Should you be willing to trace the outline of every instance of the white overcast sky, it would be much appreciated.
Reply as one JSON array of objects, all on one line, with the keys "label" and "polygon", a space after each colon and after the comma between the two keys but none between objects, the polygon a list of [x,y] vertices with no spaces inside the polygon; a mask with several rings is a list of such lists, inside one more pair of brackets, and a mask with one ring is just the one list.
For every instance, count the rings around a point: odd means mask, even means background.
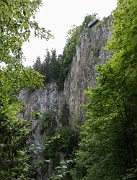
[{"label": "white overcast sky", "polygon": [[23,51],[27,60],[24,63],[25,66],[31,66],[38,56],[40,56],[40,57],[43,62],[46,49],[47,49],[51,50],[52,48],[57,50],[57,54],[62,54],[66,41],[66,34],[71,28],[71,26],[76,25],[76,26],[80,25],[83,21],[85,16],[88,15],[92,15],[93,13],[97,13],[100,18],[106,17],[110,15],[112,11],[116,8],[117,2],[117,0],[43,0],[43,4],[44,4],[40,9],[39,13],[37,14],[37,18],[36,18],[40,25],[41,26],[45,27],[47,30],[51,30],[55,38],[48,41],[39,39],[34,37],[34,35],[31,35],[30,40],[30,42],[28,42],[24,43],[23,47]]}]

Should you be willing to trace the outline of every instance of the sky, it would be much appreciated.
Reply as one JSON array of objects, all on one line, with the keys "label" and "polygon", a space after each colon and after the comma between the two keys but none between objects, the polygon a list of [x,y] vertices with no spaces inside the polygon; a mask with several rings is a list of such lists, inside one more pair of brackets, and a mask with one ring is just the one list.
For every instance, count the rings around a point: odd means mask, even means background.
[{"label": "sky", "polygon": [[44,59],[44,55],[46,54],[46,50],[47,48],[50,52],[51,49],[56,49],[57,53],[58,54],[62,54],[64,48],[66,43],[66,37],[67,33],[71,28],[74,25],[78,26],[81,25],[86,15],[91,15],[95,13],[97,13],[99,18],[101,19],[110,15],[112,11],[116,8],[117,2],[117,0],[43,0],[43,5],[40,9],[36,16],[36,19],[40,26],[44,27],[47,30],[51,30],[52,34],[54,35],[54,39],[51,39],[48,41],[35,38],[33,34],[30,37],[29,42],[25,42],[23,46],[23,52],[26,58],[24,62],[25,67],[26,66],[32,66],[38,56],[40,56],[40,57],[43,62]]}]

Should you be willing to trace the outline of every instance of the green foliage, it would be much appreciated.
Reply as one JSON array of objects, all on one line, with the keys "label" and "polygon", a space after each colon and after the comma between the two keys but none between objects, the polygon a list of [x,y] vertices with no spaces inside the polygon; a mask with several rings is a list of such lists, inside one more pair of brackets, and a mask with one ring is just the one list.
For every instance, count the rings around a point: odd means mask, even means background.
[{"label": "green foliage", "polygon": [[107,18],[105,17],[103,17],[103,19],[97,23],[95,27],[99,27],[103,25]]},{"label": "green foliage", "polygon": [[41,65],[42,67],[41,62],[41,61],[40,57],[37,57],[36,61],[33,65],[34,70],[39,72],[40,74],[41,72],[41,67],[42,69]]},{"label": "green foliage", "polygon": [[0,140],[1,138],[0,147],[0,179],[10,179],[29,179],[29,178],[31,174],[31,168],[29,164],[29,157],[26,153],[26,141],[28,133],[28,125],[24,120],[20,120],[16,118],[17,114],[16,115],[18,108],[19,108],[17,104],[13,108],[13,103],[6,109],[1,101],[0,120]]},{"label": "green foliage", "polygon": [[51,178],[51,180],[60,180],[64,179],[67,180],[71,180],[71,176],[69,176],[70,172],[70,170],[72,167],[73,160],[68,160],[64,161],[61,161],[59,165],[59,166],[56,167],[54,172],[53,173],[53,174]]},{"label": "green foliage", "polygon": [[79,150],[77,151],[75,161],[76,165],[72,173],[73,179],[86,180],[100,180],[104,179],[107,180],[130,179],[135,180],[137,177],[136,167],[137,145],[136,139],[137,131],[137,109],[136,111],[137,103],[137,89],[136,91],[137,83],[137,65],[136,61],[137,53],[137,44],[136,40],[137,32],[137,0],[119,0],[117,9],[113,13],[113,20],[112,24],[113,32],[112,39],[107,43],[107,48],[111,53],[110,60],[105,65],[101,65],[97,67],[98,73],[98,87],[94,88],[89,88],[89,90],[85,92],[87,97],[88,103],[84,107],[86,112],[87,120],[81,128],[81,139],[79,145]]},{"label": "green foliage", "polygon": [[63,127],[65,126],[69,126],[69,116],[70,116],[69,112],[69,108],[67,104],[66,105],[66,101],[62,108],[61,113],[60,122]]},{"label": "green foliage", "polygon": [[97,48],[92,48],[93,54],[96,58],[97,57],[99,56],[99,49]]},{"label": "green foliage", "polygon": [[22,1],[18,0],[14,1],[8,0],[1,0],[0,3],[0,62],[5,62],[5,67],[0,70],[0,140],[1,138],[0,147],[0,179],[20,179],[24,180],[31,179],[31,168],[29,164],[29,157],[26,152],[26,141],[28,134],[28,127],[29,125],[27,121],[18,118],[18,114],[23,107],[23,103],[19,101],[18,97],[19,93],[22,89],[28,89],[31,87],[37,88],[42,87],[43,83],[43,76],[38,73],[31,68],[25,68],[22,64],[22,56],[21,49],[23,42],[27,41],[29,37],[31,28],[33,29],[36,36],[38,36],[49,38],[51,33],[42,28],[40,28],[35,20],[35,14],[41,4],[41,0],[39,1],[35,1],[24,0]]},{"label": "green foliage", "polygon": [[52,179],[60,179],[61,177],[70,180],[71,178],[70,172],[75,163],[71,162],[75,155],[75,152],[78,146],[79,136],[79,131],[70,129],[68,122],[68,120],[69,112],[67,107],[66,102],[62,108],[62,114],[59,121],[61,123],[60,126],[62,127],[58,127],[57,124],[54,111],[49,110],[43,113],[38,113],[38,117],[41,122],[42,127],[41,132],[43,136],[43,145],[42,147],[38,147],[32,146],[31,150],[30,148],[30,153],[35,155],[37,153],[37,149],[39,149],[39,153],[40,155],[36,162],[36,167],[41,168],[44,173],[48,172],[47,176]]},{"label": "green foliage", "polygon": [[[29,68],[24,68],[22,64],[18,62],[13,61],[13,64],[8,65],[0,71],[0,135],[1,143],[0,152],[1,170],[0,179],[4,179],[6,177],[10,179],[13,178],[18,178],[21,176],[25,179],[29,178],[29,175],[27,178],[27,173],[28,172],[24,171],[25,167],[29,170],[28,158],[27,155],[22,156],[21,157],[20,152],[25,152],[25,148],[28,131],[28,123],[24,120],[19,119],[17,118],[18,112],[22,109],[23,105],[23,103],[18,100],[18,95],[22,88],[28,88],[32,86],[35,87],[40,87],[42,83],[42,76],[37,72]],[[19,163],[21,164],[19,167]]]},{"label": "green foliage", "polygon": [[62,152],[64,154],[65,158],[70,158],[72,156],[72,152],[73,152],[75,148],[76,150],[78,139],[78,132],[73,131],[71,130],[67,127],[60,127],[56,133],[48,139],[49,140],[45,142],[44,149],[44,153],[49,159],[54,157],[56,153],[54,152]]},{"label": "green foliage", "polygon": [[35,20],[35,14],[38,10],[41,5],[41,0],[37,1],[33,0],[34,1],[26,0],[22,1],[18,0],[17,1],[5,0],[1,0],[0,3],[0,46],[1,44],[0,53],[0,60],[9,63],[10,59],[9,56],[11,53],[16,55],[18,50],[20,51],[22,46],[23,42],[27,41],[30,35],[30,30],[34,28],[35,35],[39,37],[44,37],[47,39],[51,36],[50,31],[46,31],[44,28],[40,28]]},{"label": "green foliage", "polygon": [[82,24],[83,25],[77,26],[73,26],[71,30],[68,31],[68,37],[66,45],[63,52],[63,60],[61,68],[62,68],[60,76],[62,77],[63,81],[64,81],[67,75],[70,70],[71,64],[73,60],[73,56],[74,56],[76,52],[76,48],[79,43],[80,43],[80,39],[83,34],[87,31],[88,27],[88,23],[93,20],[96,15],[94,14],[92,15],[87,15],[84,20]]},{"label": "green foliage", "polygon": [[[67,127],[60,127],[54,135],[49,137],[50,138],[46,139],[43,149],[43,156],[45,163],[45,168],[47,163],[47,166],[48,168],[48,164],[52,165],[52,178],[50,179],[59,179],[61,178],[70,179],[70,172],[72,168],[73,165],[72,160],[73,159],[78,145],[79,135],[77,131],[74,131]],[[60,154],[62,154],[64,158],[63,165],[60,161]]]},{"label": "green foliage", "polygon": [[[63,55],[56,55],[56,50],[51,50],[51,52],[50,52],[47,50],[44,61],[42,63],[39,57],[37,58],[35,64],[34,62],[33,68],[40,73],[45,76],[44,80],[46,85],[46,83],[56,82],[58,86],[59,90],[62,90],[64,86],[64,83],[65,79],[67,76],[71,66],[71,64],[73,60],[73,56],[74,56],[76,52],[76,48],[80,41],[81,36],[87,31],[88,27],[88,23],[93,20],[96,15],[97,14],[92,14],[94,15],[87,15],[84,20],[81,26],[73,26],[71,30],[68,31],[67,38],[67,42],[65,47],[64,48]],[[96,52],[95,52],[96,54],[98,53]]]},{"label": "green foliage", "polygon": [[42,132],[47,131],[46,134],[48,136],[50,136],[54,134],[55,130],[57,124],[56,123],[55,115],[53,111],[49,110],[44,113],[43,114],[41,119],[42,127]]},{"label": "green foliage", "polygon": [[51,50],[51,52],[50,52],[47,50],[44,61],[42,63],[41,61],[39,57],[38,57],[33,65],[33,68],[41,74],[44,75],[44,84],[46,85],[47,83],[56,82],[58,86],[59,89],[62,89],[62,83],[60,77],[61,66],[62,60],[62,55],[57,56],[56,54],[56,50]]}]

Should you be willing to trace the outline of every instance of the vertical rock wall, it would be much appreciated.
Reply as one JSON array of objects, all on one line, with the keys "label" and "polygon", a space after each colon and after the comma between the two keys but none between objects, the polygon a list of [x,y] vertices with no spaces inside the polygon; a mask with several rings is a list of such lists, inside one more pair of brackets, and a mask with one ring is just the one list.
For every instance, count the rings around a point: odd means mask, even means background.
[{"label": "vertical rock wall", "polygon": [[88,86],[96,87],[96,72],[95,68],[99,63],[103,64],[107,61],[107,57],[109,54],[108,52],[104,50],[104,48],[108,39],[110,39],[112,32],[107,28],[109,27],[112,20],[111,16],[109,16],[102,25],[97,24],[97,25],[90,28],[86,34],[82,36],[80,44],[77,47],[76,55],[73,59],[73,63],[72,63],[70,72],[67,77],[64,86],[64,94],[66,101],[69,106],[71,119],[76,114],[78,114],[79,118],[79,124],[84,118],[83,110],[80,105],[80,104],[86,102],[86,99],[84,94],[84,90],[87,90]]},{"label": "vertical rock wall", "polygon": [[99,63],[103,64],[107,61],[107,57],[109,54],[104,48],[108,39],[110,39],[112,32],[107,28],[111,25],[112,17],[110,16],[103,22],[105,23],[99,24],[99,23],[92,27],[88,29],[88,30],[81,38],[80,44],[77,47],[75,56],[74,56],[70,71],[65,81],[64,85],[64,89],[62,92],[58,92],[58,88],[57,88],[56,84],[48,84],[45,89],[41,90],[37,90],[31,93],[24,93],[24,92],[20,94],[20,98],[27,104],[27,108],[24,109],[24,113],[22,110],[22,116],[27,117],[31,115],[34,111],[39,110],[42,112],[44,112],[48,110],[52,110],[56,111],[57,120],[60,115],[62,106],[66,102],[69,108],[70,112],[70,119],[72,119],[74,115],[78,115],[81,122],[84,118],[82,107],[81,109],[80,104],[86,102],[86,98],[83,92],[90,86],[95,87],[96,85],[96,72],[95,68]]},{"label": "vertical rock wall", "polygon": [[[59,121],[62,111],[63,107],[66,103],[69,110],[69,121],[70,127],[75,128],[75,124],[82,124],[84,120],[84,112],[80,105],[81,104],[86,102],[86,98],[84,94],[84,90],[87,90],[88,86],[96,87],[96,72],[95,68],[99,63],[104,64],[107,60],[108,52],[104,50],[107,40],[110,39],[112,32],[107,28],[110,26],[112,19],[110,15],[103,24],[99,24],[99,23],[92,27],[88,29],[88,30],[81,38],[80,44],[77,47],[75,56],[74,56],[70,71],[65,81],[64,86],[64,90],[61,92],[59,92],[56,84],[48,84],[45,89],[41,90],[37,90],[30,92],[21,92],[19,98],[24,101],[26,105],[20,114],[20,117],[25,118],[32,119],[31,132],[31,137],[29,141],[37,147],[42,147],[43,141],[43,133],[41,133],[41,122],[34,117],[34,113],[39,111],[43,113],[46,111],[51,110],[55,112],[57,127],[61,125]],[[42,169],[37,168],[38,175],[37,173],[36,179],[42,179]],[[37,159],[38,153],[36,153],[35,159]]]}]

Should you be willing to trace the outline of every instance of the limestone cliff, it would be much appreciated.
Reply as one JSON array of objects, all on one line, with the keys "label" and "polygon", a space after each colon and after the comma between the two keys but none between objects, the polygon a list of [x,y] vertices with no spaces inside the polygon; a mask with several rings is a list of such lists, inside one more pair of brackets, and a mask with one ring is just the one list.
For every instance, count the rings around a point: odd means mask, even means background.
[{"label": "limestone cliff", "polygon": [[112,20],[110,15],[105,21],[102,25],[93,26],[93,27],[89,29],[87,33],[86,33],[82,36],[80,44],[77,47],[76,55],[74,56],[72,65],[71,66],[71,70],[66,79],[64,86],[64,93],[65,99],[69,106],[71,119],[73,117],[75,113],[79,115],[80,118],[79,121],[83,121],[84,116],[82,108],[81,109],[80,104],[85,102],[86,100],[85,96],[83,92],[90,86],[95,87],[96,85],[96,72],[95,68],[99,63],[104,64],[107,60],[108,52],[104,50],[104,48],[108,39],[110,38],[112,33],[108,28],[110,26],[111,20]]},{"label": "limestone cliff", "polygon": [[[97,24],[88,29],[88,31],[82,36],[79,44],[76,49],[76,53],[73,60],[70,71],[65,81],[64,86],[64,90],[60,93],[56,84],[48,84],[45,89],[41,90],[36,90],[32,92],[22,92],[19,97],[25,102],[26,106],[22,111],[20,115],[24,118],[28,118],[28,117],[32,116],[32,123],[31,130],[33,131],[32,136],[30,142],[38,146],[41,146],[43,139],[43,135],[41,132],[41,125],[39,121],[34,119],[33,112],[37,111],[44,112],[48,110],[51,110],[55,112],[55,116],[57,124],[57,127],[61,126],[61,122],[59,120],[61,116],[64,104],[67,104],[69,111],[69,124],[71,128],[75,128],[76,123],[80,125],[84,120],[84,114],[83,110],[79,104],[86,102],[86,98],[83,92],[90,86],[95,87],[96,85],[96,72],[95,67],[100,63],[104,64],[107,60],[107,57],[109,54],[104,48],[108,39],[111,37],[112,32],[107,28],[111,25],[112,18],[110,15],[102,24],[100,23]],[[35,179],[39,179],[40,175]]]}]

